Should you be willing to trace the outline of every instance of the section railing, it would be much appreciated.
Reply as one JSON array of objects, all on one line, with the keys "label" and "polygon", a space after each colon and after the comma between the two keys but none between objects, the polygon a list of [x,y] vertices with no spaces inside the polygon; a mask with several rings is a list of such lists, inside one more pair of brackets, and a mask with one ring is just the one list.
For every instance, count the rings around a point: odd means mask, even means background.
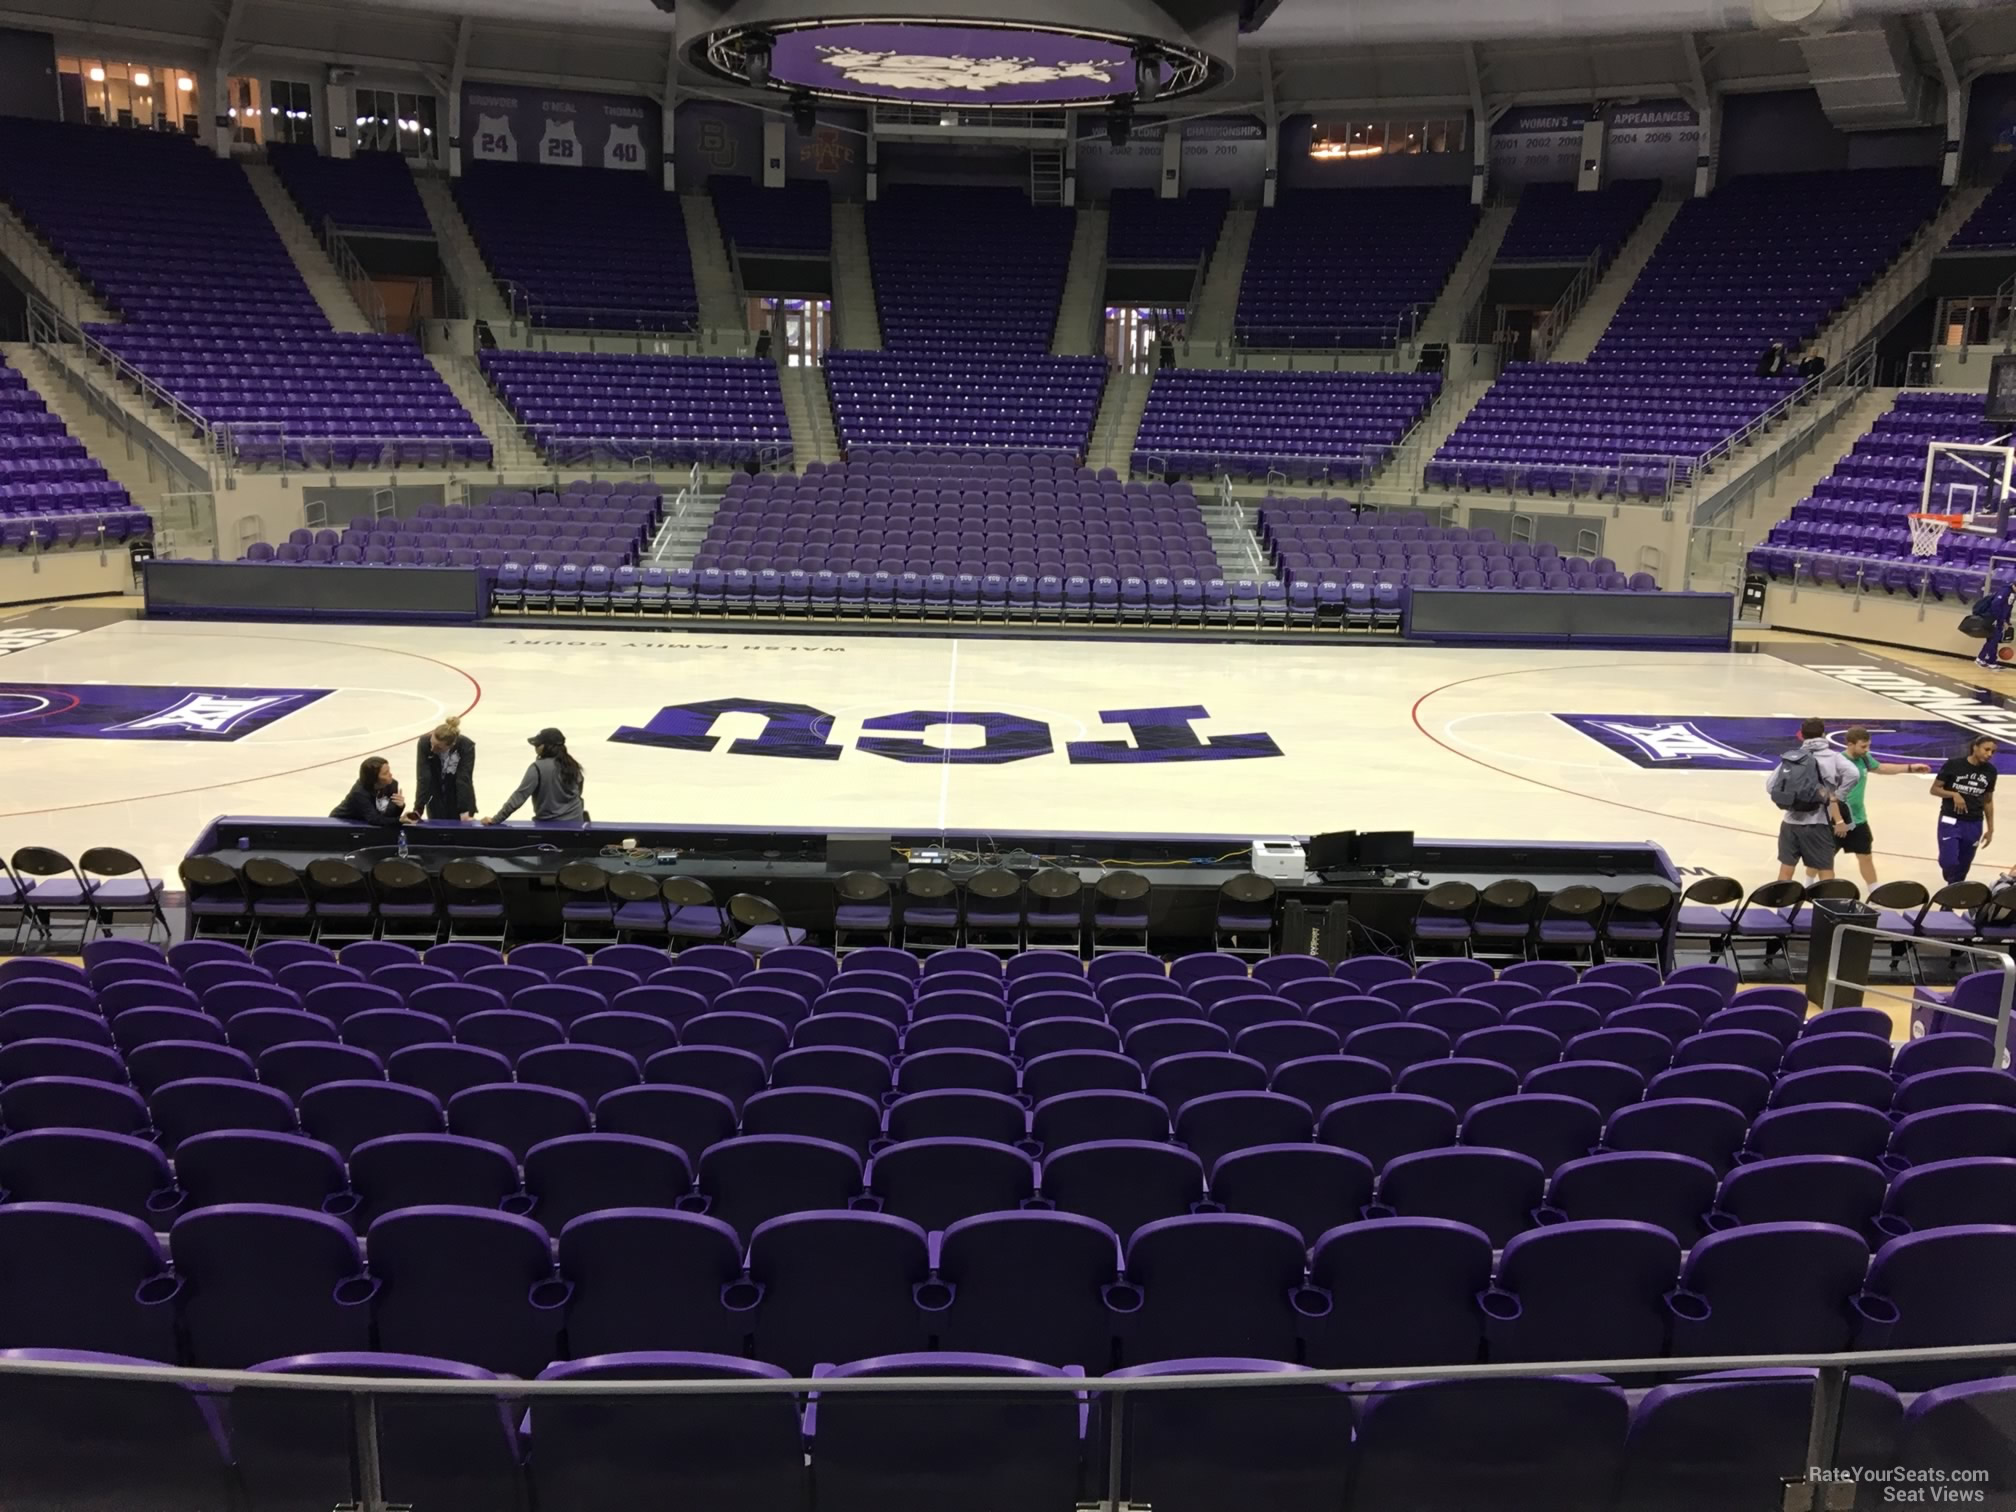
[{"label": "section railing", "polygon": [[1844,358],[1785,397],[1718,444],[1703,452],[1694,462],[1696,475],[1705,473],[1804,407],[1826,394],[1839,398],[1856,396],[1875,385],[1877,368],[1876,338],[1871,336],[1852,349]]},{"label": "section railing", "polygon": [[[1179,479],[1228,478],[1235,475],[1248,482],[1269,481],[1284,486],[1322,487],[1358,483],[1388,464],[1399,454],[1399,443],[1325,455],[1290,455],[1278,453],[1225,451],[1144,453],[1137,447],[1122,470],[1130,476],[1163,478],[1173,471]],[[1141,456],[1141,466],[1133,466],[1133,456]]]},{"label": "section railing", "polygon": [[1535,323],[1537,332],[1532,344],[1532,361],[1548,361],[1573,319],[1587,303],[1602,276],[1605,267],[1602,251],[1592,251],[1543,319]]},{"label": "section railing", "polygon": [[1954,214],[1958,206],[1957,193],[1921,228],[1901,253],[1839,317],[1822,330],[1812,345],[1828,354],[1843,353],[1842,361],[1849,360],[1856,348],[1875,339],[1909,306],[1910,297],[1929,276],[1932,266],[1965,219]]},{"label": "section railing", "polygon": [[79,276],[64,266],[50,250],[10,209],[0,216],[0,255],[19,269],[39,295],[61,318],[81,328],[91,316],[84,308],[83,284]]},{"label": "section railing", "polygon": [[1794,597],[1801,591],[1819,590],[1885,598],[1916,606],[1921,621],[1932,608],[1964,615],[1967,603],[1943,599],[1933,591],[1934,573],[1956,574],[1965,585],[1968,603],[1989,589],[1995,569],[1945,560],[1878,557],[1806,547],[1775,545],[1767,539],[1747,552],[1781,553],[1791,559],[1782,576],[1772,575],[1772,585],[1785,587]]},{"label": "section railing", "polygon": [[[653,1432],[664,1431],[703,1461],[691,1473],[727,1493],[723,1505],[734,1505],[734,1465],[751,1467],[749,1500],[758,1500],[775,1482],[764,1480],[756,1444],[770,1441],[760,1399],[788,1398],[792,1413],[803,1412],[803,1451],[790,1453],[815,1486],[826,1467],[821,1443],[845,1433],[838,1403],[849,1398],[897,1398],[887,1403],[888,1422],[870,1430],[892,1481],[912,1470],[939,1488],[957,1479],[933,1454],[946,1433],[985,1433],[986,1419],[954,1416],[959,1405],[984,1415],[993,1404],[1014,1414],[1022,1453],[1042,1453],[1041,1445],[1060,1460],[1066,1484],[1083,1483],[1083,1500],[1110,1512],[1146,1501],[1136,1489],[1154,1479],[1194,1473],[1217,1460],[1209,1433],[1223,1429],[1225,1473],[1238,1476],[1252,1448],[1236,1438],[1255,1408],[1231,1404],[1267,1392],[1301,1424],[1286,1439],[1299,1443],[1314,1436],[1303,1414],[1327,1399],[1337,1415],[1326,1458],[1301,1472],[1323,1471],[1339,1485],[1384,1432],[1399,1432],[1410,1456],[1419,1451],[1407,1430],[1382,1423],[1376,1413],[1356,1410],[1401,1382],[1487,1389],[1543,1378],[1625,1389],[1681,1373],[1811,1371],[1801,1444],[1784,1458],[1802,1467],[1792,1478],[1759,1469],[1756,1495],[1743,1503],[1813,1509],[1846,1504],[1832,1494],[1844,1484],[1893,1479],[1910,1489],[1956,1490],[1954,1503],[1999,1504],[1988,1487],[1996,1469],[1967,1450],[1975,1443],[1964,1435],[1953,1441],[1920,1434],[1920,1445],[1910,1465],[1862,1463],[1867,1443],[1844,1442],[1852,1377],[1978,1380],[2002,1375],[2016,1343],[1827,1353],[1088,1377],[1078,1368],[1031,1374],[838,1374],[823,1371],[808,1377],[517,1379],[291,1373],[112,1363],[84,1358],[0,1359],[11,1412],[33,1422],[45,1400],[52,1420],[77,1419],[76,1467],[10,1443],[9,1457],[28,1457],[42,1482],[76,1475],[78,1505],[101,1477],[117,1477],[133,1456],[108,1464],[88,1452],[92,1431],[116,1435],[127,1418],[160,1435],[176,1409],[194,1419],[189,1399],[203,1402],[219,1480],[228,1480],[222,1436],[229,1425],[236,1460],[285,1454],[289,1480],[334,1479],[329,1503],[388,1512],[388,1466],[423,1455],[432,1474],[452,1473],[438,1458],[454,1446],[490,1445],[469,1469],[472,1485],[479,1474],[523,1475],[515,1434],[505,1434],[510,1459],[500,1465],[496,1446],[500,1420],[515,1426],[528,1416],[533,1438],[539,1439],[542,1405],[556,1414],[555,1435],[597,1403],[628,1403],[630,1411],[597,1419],[592,1441],[602,1453],[634,1436],[638,1460],[623,1462],[624,1485],[649,1487]],[[1508,1504],[1545,1505],[1552,1477],[1562,1472],[1539,1455],[1531,1471],[1497,1463],[1458,1437],[1439,1446],[1449,1468],[1473,1475],[1492,1464]],[[1881,1294],[1861,1293],[1846,1303],[1858,1331],[1878,1341],[1895,1329],[1898,1308]],[[1171,1439],[1141,1417],[1166,1392],[1190,1399],[1180,1419],[1190,1430]],[[1068,1403],[1056,1441],[1046,1440],[1033,1415],[1039,1398],[1065,1397]],[[483,1434],[446,1432],[454,1402],[467,1400],[485,1412]],[[720,1463],[685,1445],[678,1435],[728,1433]],[[824,1450],[859,1473],[859,1446],[831,1444]],[[1628,1456],[1622,1410],[1617,1414],[1611,1455]],[[130,1505],[145,1506],[148,1486],[122,1487]],[[750,1436],[733,1429],[738,1409],[750,1414]],[[564,1460],[533,1471],[565,1480]],[[665,1471],[682,1492],[693,1480],[676,1468]],[[307,1436],[300,1425],[309,1420],[337,1432]],[[302,1420],[283,1406],[291,1397],[312,1417]],[[1212,1403],[1228,1408],[1228,1422],[1212,1423]],[[324,1455],[301,1452],[303,1443],[328,1444]],[[1461,1407],[1453,1398],[1443,1410],[1460,1422]],[[1478,1412],[1495,1410],[1502,1396],[1486,1398]],[[1671,1308],[1699,1301],[1676,1292]]]},{"label": "section railing", "polygon": [[752,463],[767,472],[789,468],[795,459],[791,441],[753,435],[692,437],[668,432],[634,435],[556,435],[553,427],[491,422],[483,435],[433,436],[304,435],[267,422],[244,422],[215,426],[216,441],[233,467],[251,476],[341,476],[345,474],[447,469],[450,479],[464,475],[506,475],[531,479],[586,470],[647,478],[693,465],[715,468],[743,467]]},{"label": "section railing", "polygon": [[325,217],[321,226],[321,243],[337,274],[342,279],[372,331],[384,335],[389,329],[389,318],[381,291],[334,220]]},{"label": "section railing", "polygon": [[[2016,1007],[2016,963],[2006,950],[1921,937],[1916,934],[1842,922],[1834,926],[1830,943],[1823,994],[1823,1009],[1833,1007],[1840,989],[1849,988],[1865,997],[1874,996],[1905,1003],[1909,1008],[1928,1010],[1972,1023],[1988,1026],[1993,1048],[1993,1066],[2006,1066],[2012,1007]],[[1844,946],[1850,938],[1867,936],[1874,943],[1886,943],[1897,949],[1932,950],[1981,961],[1980,970],[1997,972],[2001,977],[1993,1015],[1952,1007],[1948,1002],[1914,991],[1905,993],[1844,977],[1841,966]]]},{"label": "section railing", "polygon": [[163,459],[180,472],[195,467],[214,490],[230,486],[231,463],[212,425],[201,415],[41,298],[31,296],[28,302],[29,342],[65,373],[67,379],[112,421],[130,427],[134,416],[116,392],[90,392],[104,380],[140,399],[147,434],[131,438],[156,444]]}]

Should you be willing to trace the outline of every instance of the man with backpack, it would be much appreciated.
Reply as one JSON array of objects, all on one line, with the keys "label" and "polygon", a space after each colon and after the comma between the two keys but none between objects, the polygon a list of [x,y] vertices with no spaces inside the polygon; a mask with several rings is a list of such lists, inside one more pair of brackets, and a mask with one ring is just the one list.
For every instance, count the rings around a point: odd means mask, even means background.
[{"label": "man with backpack", "polygon": [[1826,736],[1824,720],[1806,719],[1799,730],[1801,745],[1783,755],[1767,782],[1767,792],[1781,812],[1778,851],[1780,881],[1792,880],[1801,864],[1823,881],[1832,879],[1835,856],[1851,826],[1840,799],[1862,780],[1862,773],[1834,748]]}]

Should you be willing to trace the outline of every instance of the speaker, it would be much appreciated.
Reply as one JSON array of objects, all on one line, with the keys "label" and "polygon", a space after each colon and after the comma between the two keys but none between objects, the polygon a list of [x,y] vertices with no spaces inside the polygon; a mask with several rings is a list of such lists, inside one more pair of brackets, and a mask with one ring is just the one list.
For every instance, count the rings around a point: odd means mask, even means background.
[{"label": "speaker", "polygon": [[1284,907],[1281,916],[1281,953],[1315,955],[1334,967],[1349,954],[1349,936],[1350,916],[1348,904],[1340,899],[1319,909],[1291,899]]}]

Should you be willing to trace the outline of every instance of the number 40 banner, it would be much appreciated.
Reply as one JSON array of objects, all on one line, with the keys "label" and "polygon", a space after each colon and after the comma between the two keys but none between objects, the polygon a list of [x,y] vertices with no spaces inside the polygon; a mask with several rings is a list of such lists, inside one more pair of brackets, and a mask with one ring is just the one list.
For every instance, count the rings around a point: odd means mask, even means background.
[{"label": "number 40 banner", "polygon": [[561,167],[592,167],[641,172],[656,169],[660,153],[660,108],[649,99],[476,83],[464,88],[463,135],[468,158],[478,161],[525,162]]}]

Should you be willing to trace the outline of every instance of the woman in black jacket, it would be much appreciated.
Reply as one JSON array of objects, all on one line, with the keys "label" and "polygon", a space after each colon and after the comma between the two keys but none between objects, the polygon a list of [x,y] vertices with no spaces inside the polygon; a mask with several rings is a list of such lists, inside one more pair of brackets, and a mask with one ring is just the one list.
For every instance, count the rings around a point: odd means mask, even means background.
[{"label": "woman in black jacket", "polygon": [[373,756],[362,763],[357,783],[330,813],[330,818],[364,826],[395,827],[405,821],[404,801],[386,758]]},{"label": "woman in black jacket", "polygon": [[416,750],[417,798],[409,818],[448,821],[473,820],[479,816],[473,786],[475,751],[473,741],[460,733],[459,717],[449,717],[430,734],[420,737]]}]

